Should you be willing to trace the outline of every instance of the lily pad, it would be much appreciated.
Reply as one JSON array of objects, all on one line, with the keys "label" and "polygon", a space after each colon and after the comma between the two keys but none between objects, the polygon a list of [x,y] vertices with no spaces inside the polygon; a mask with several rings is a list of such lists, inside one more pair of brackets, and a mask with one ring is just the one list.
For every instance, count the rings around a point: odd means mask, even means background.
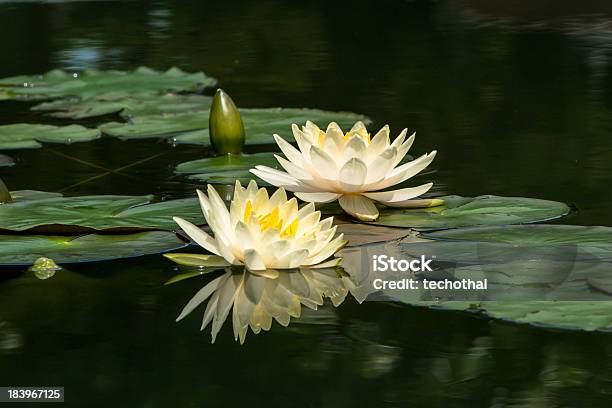
[{"label": "lily pad", "polygon": [[237,179],[243,184],[247,184],[249,180],[255,178],[249,171],[257,165],[264,165],[276,168],[278,167],[278,163],[273,153],[264,152],[255,154],[229,155],[205,158],[180,164],[176,167],[176,172],[180,174],[186,174],[191,179],[202,181],[209,183],[228,184],[234,184]]},{"label": "lily pad", "polygon": [[18,191],[13,194],[14,203],[0,205],[0,230],[21,231],[34,230],[38,232],[50,233],[59,232],[118,231],[153,230],[174,230],[178,228],[171,217],[178,216],[197,224],[205,223],[197,198],[191,198],[166,201],[150,204],[154,196],[98,196],[64,197],[51,196],[46,199],[44,194],[35,200],[30,192],[24,200]]},{"label": "lily pad", "polygon": [[[606,330],[611,329],[612,293],[612,249],[609,245],[609,231],[602,231],[600,227],[590,227],[542,226],[542,238],[513,238],[503,242],[493,242],[458,240],[452,241],[433,241],[417,243],[403,241],[344,249],[340,254],[343,258],[343,266],[349,274],[369,283],[361,286],[370,287],[371,300],[395,300],[410,305],[452,310],[463,310],[515,322],[567,329]],[[374,279],[396,280],[415,277],[419,279],[460,281],[464,279],[479,281],[487,278],[488,286],[484,291],[437,289],[426,289],[422,286],[416,289],[375,291]],[[385,255],[399,259],[418,259],[422,256],[433,260],[430,266],[433,270],[412,275],[405,272],[395,272],[374,270],[371,264],[374,255]],[[561,239],[549,239],[554,235],[560,237],[565,232],[574,237]],[[587,237],[582,246],[572,246],[580,237]],[[538,230],[527,226],[526,230],[535,235],[539,234]],[[548,227],[562,227],[554,234]],[[592,253],[592,248],[597,248],[600,252]],[[594,229],[590,238],[588,229]]]},{"label": "lily pad", "polygon": [[365,224],[355,223],[341,223],[337,225],[337,233],[341,233],[344,234],[344,239],[348,241],[348,247],[365,245],[401,239],[413,233],[410,229],[393,228],[389,227],[374,226]]},{"label": "lily pad", "polygon": [[[208,111],[170,115],[154,115],[136,116],[128,123],[110,123],[101,125],[100,128],[105,134],[123,139],[161,138],[172,137],[173,143],[182,144],[209,144],[208,125]],[[342,112],[332,112],[313,109],[297,109],[269,108],[267,109],[240,109],[247,136],[246,140],[247,144],[269,144],[274,143],[273,134],[278,133],[284,136],[291,137],[291,127],[293,123],[302,124],[309,120],[326,127],[329,122],[335,121],[342,127],[348,128],[359,120],[369,124],[370,120],[366,117],[354,113]],[[198,130],[203,131],[199,133],[192,132]]]},{"label": "lily pad", "polygon": [[571,210],[565,203],[539,199],[519,197],[505,197],[490,195],[485,195],[472,198],[471,197],[450,196],[438,197],[445,201],[445,205],[430,208],[414,209],[385,208],[381,210],[379,219],[371,224],[397,227],[412,228],[418,230],[429,230],[455,228],[461,227],[531,223],[555,219],[566,215]]},{"label": "lily pad", "polygon": [[5,155],[0,154],[0,167],[11,167],[15,165],[15,164],[14,160],[10,157]]},{"label": "lily pad", "polygon": [[91,129],[78,125],[59,126],[36,124],[13,124],[0,126],[0,150],[40,148],[40,142],[58,143],[71,144],[69,143],[90,141],[99,138],[102,133],[97,129]]},{"label": "lily pad", "polygon": [[32,110],[46,112],[51,116],[60,118],[81,119],[117,113],[126,118],[137,116],[173,114],[206,110],[210,108],[212,97],[196,94],[181,94],[169,93],[161,95],[133,95],[122,97],[99,97],[83,100],[76,98],[69,98],[45,102],[33,107]]},{"label": "lily pad", "polygon": [[70,96],[85,99],[104,96],[116,98],[140,94],[147,94],[171,91],[198,91],[207,86],[214,86],[216,81],[201,72],[193,73],[187,73],[175,67],[163,72],[144,67],[140,67],[133,71],[107,71],[87,70],[80,73],[72,73],[60,70],[54,70],[41,75],[24,75],[0,79],[0,100],[7,99],[39,100],[60,98]]},{"label": "lily pad", "polygon": [[123,235],[98,235],[94,234],[82,236],[40,236],[0,235],[0,266],[26,266],[31,265],[40,257],[52,258],[56,263],[61,264],[112,260],[135,257],[166,252],[188,246],[184,242],[177,238],[174,233],[158,231]]}]

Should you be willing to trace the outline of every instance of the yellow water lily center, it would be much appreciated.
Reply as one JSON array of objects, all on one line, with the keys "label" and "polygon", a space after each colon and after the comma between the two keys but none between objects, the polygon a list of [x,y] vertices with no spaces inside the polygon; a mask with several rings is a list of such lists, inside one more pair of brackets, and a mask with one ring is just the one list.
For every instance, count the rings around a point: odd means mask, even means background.
[{"label": "yellow water lily center", "polygon": [[181,254],[167,254],[168,258],[179,263],[204,266],[243,265],[251,271],[260,271],[268,269],[291,269],[303,267],[317,268],[332,267],[340,264],[340,259],[331,257],[346,244],[343,234],[336,235],[336,226],[333,226],[333,217],[321,219],[321,213],[315,210],[314,203],[309,203],[299,208],[296,198],[287,199],[285,189],[279,188],[270,196],[265,188],[258,188],[256,181],[251,181],[245,189],[237,180],[229,210],[215,189],[209,184],[208,195],[197,191],[204,216],[214,236],[211,236],[195,225],[176,216],[175,221],[193,241],[214,255]]},{"label": "yellow water lily center", "polygon": [[390,126],[386,125],[372,137],[362,122],[358,122],[346,133],[334,122],[330,123],[325,132],[310,121],[300,129],[296,124],[292,126],[293,134],[299,149],[297,149],[277,134],[273,135],[285,157],[275,155],[285,172],[261,165],[250,171],[269,184],[294,192],[297,197],[304,201],[314,203],[325,203],[338,200],[341,207],[349,214],[363,221],[375,221],[379,215],[375,202],[391,207],[413,208],[438,206],[444,204],[443,199],[414,199],[424,194],[432,187],[433,183],[429,183],[418,186],[388,191],[382,191],[405,181],[422,171],[434,160],[436,150],[400,165],[415,140],[414,134],[407,138],[407,129],[403,130],[395,140],[390,142]]}]

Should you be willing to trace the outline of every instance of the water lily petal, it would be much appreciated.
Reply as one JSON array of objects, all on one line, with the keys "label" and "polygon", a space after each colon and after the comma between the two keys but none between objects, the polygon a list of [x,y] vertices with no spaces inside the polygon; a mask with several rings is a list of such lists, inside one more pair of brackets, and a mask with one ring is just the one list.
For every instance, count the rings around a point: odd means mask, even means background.
[{"label": "water lily petal", "polygon": [[309,266],[309,268],[313,268],[317,269],[322,268],[328,268],[335,267],[341,264],[342,258],[334,258],[327,261],[319,263],[319,264]]},{"label": "water lily petal", "polygon": [[335,160],[327,153],[321,149],[316,146],[312,146],[310,150],[310,155],[313,167],[314,167],[321,178],[328,179],[335,179],[338,174],[338,169]]},{"label": "water lily petal", "polygon": [[383,180],[364,186],[364,190],[370,191],[374,191],[386,188],[400,183],[412,177],[417,174],[429,165],[435,157],[437,151],[433,151],[430,153],[422,156],[410,162],[404,164],[391,171]]},{"label": "water lily petal", "polygon": [[396,147],[390,147],[377,156],[368,166],[367,176],[365,182],[367,184],[375,183],[383,179],[394,166],[394,162],[398,153]]},{"label": "water lily petal", "polygon": [[334,201],[340,197],[340,194],[328,192],[315,192],[311,193],[303,192],[296,192],[295,195],[297,197],[301,200],[306,202],[319,203],[326,203]]},{"label": "water lily petal", "polygon": [[298,165],[291,162],[287,160],[281,156],[275,154],[274,156],[282,167],[286,170],[288,174],[297,179],[304,180],[312,180],[313,178],[310,172],[306,170]]},{"label": "water lily petal", "polygon": [[244,261],[247,268],[251,270],[265,270],[266,266],[260,254],[256,250],[252,249],[247,249],[244,253],[245,257]]},{"label": "water lily petal", "polygon": [[195,241],[199,245],[203,248],[217,255],[221,255],[216,241],[209,235],[193,224],[179,217],[173,217],[173,219],[189,237]]},{"label": "water lily petal", "polygon": [[352,194],[354,195],[344,195],[340,196],[339,201],[340,206],[349,214],[357,218],[362,221],[373,221],[379,217],[379,213],[372,200],[362,195]]},{"label": "water lily petal", "polygon": [[403,201],[412,199],[421,195],[427,192],[433,185],[433,183],[428,183],[417,187],[405,188],[397,190],[369,193],[364,193],[363,195],[373,200],[378,201],[384,204]]},{"label": "water lily petal", "polygon": [[346,192],[352,192],[359,191],[366,179],[368,169],[365,163],[361,160],[357,158],[353,158],[346,162],[339,172],[339,180],[341,188]]}]

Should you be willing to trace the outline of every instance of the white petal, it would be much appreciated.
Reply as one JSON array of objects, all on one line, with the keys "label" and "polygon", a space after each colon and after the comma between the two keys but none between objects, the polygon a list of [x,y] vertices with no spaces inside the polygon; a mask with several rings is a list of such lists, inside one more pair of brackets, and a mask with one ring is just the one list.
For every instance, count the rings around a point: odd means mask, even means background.
[{"label": "white petal", "polygon": [[358,136],[353,136],[348,142],[344,148],[343,155],[345,161],[354,158],[358,158],[362,160],[366,159],[366,145],[364,141]]},{"label": "white petal", "polygon": [[368,171],[365,183],[369,184],[374,183],[383,179],[390,171],[393,167],[393,163],[397,155],[397,149],[394,147],[390,147],[384,151],[379,155],[375,158],[372,161],[368,166]]},{"label": "white petal", "polygon": [[341,234],[330,242],[328,244],[324,249],[314,256],[308,259],[308,265],[315,265],[319,264],[325,260],[330,257],[346,245],[347,241],[344,240],[344,236],[345,235]]},{"label": "white petal", "polygon": [[312,180],[312,175],[308,171],[301,167],[287,160],[281,156],[275,154],[274,155],[281,166],[293,177],[297,179],[306,180]]},{"label": "white petal", "polygon": [[357,121],[350,130],[349,133],[355,132],[361,130],[367,130],[363,122],[361,121]]},{"label": "white petal", "polygon": [[392,146],[400,148],[398,147],[403,143],[407,133],[407,128],[406,128],[402,130],[402,132],[394,140],[392,144]]},{"label": "white petal", "polygon": [[340,206],[349,214],[363,221],[373,221],[377,219],[379,215],[379,213],[373,202],[368,198],[361,195],[342,195],[339,199]]},{"label": "white petal", "polygon": [[393,163],[392,167],[394,167],[402,161],[406,155],[413,143],[415,139],[415,134],[414,134],[409,137],[409,139],[398,147],[398,153],[396,157],[393,161]]},{"label": "white petal", "polygon": [[257,270],[265,270],[266,266],[264,263],[262,258],[258,252],[252,249],[250,249],[245,251],[245,264],[248,269],[256,271]]},{"label": "white petal", "polygon": [[290,191],[294,191],[298,185],[297,179],[286,173],[264,166],[259,165],[254,169],[250,169],[250,172],[258,177],[263,180],[277,187],[283,187]]},{"label": "white petal", "polygon": [[430,153],[422,156],[410,162],[404,164],[394,169],[388,174],[386,178],[378,182],[364,185],[364,189],[368,191],[374,191],[386,188],[400,183],[412,177],[417,174],[429,165],[433,160],[436,154],[436,150]]},{"label": "white petal", "polygon": [[388,125],[386,125],[382,128],[381,128],[371,140],[370,144],[367,147],[367,157],[368,161],[372,160],[389,147],[389,136],[390,130]]},{"label": "white petal", "polygon": [[300,151],[294,147],[288,142],[281,137],[275,133],[274,137],[277,144],[283,153],[284,153],[288,160],[298,165],[302,165],[304,159]]},{"label": "white petal", "polygon": [[205,249],[217,255],[221,255],[216,241],[209,235],[193,224],[179,217],[173,217],[173,220],[182,228],[185,233],[199,245]]},{"label": "white petal", "polygon": [[359,191],[366,179],[368,169],[365,163],[361,160],[357,158],[353,158],[346,162],[339,172],[339,180],[341,188],[346,192],[352,192]]},{"label": "white petal", "polygon": [[403,201],[412,199],[421,195],[427,192],[433,185],[433,183],[428,183],[417,187],[405,188],[397,190],[369,193],[364,193],[363,195],[373,200],[378,201],[384,204]]},{"label": "white petal", "polygon": [[319,175],[323,178],[328,179],[336,179],[338,174],[338,169],[335,160],[327,153],[321,149],[316,146],[312,146],[310,150],[310,155],[312,164],[316,170]]},{"label": "white petal", "polygon": [[300,192],[296,192],[295,195],[297,197],[301,200],[306,202],[321,203],[326,203],[334,201],[340,197],[340,194],[328,192],[320,192],[310,193]]},{"label": "white petal", "polygon": [[240,221],[236,224],[235,231],[237,241],[241,248],[246,249],[252,249],[254,246],[253,238],[248,227],[244,222]]},{"label": "white petal", "polygon": [[309,159],[309,150],[313,143],[309,139],[297,126],[298,125],[293,124],[292,127],[294,137],[297,143],[301,153],[305,159]]},{"label": "white petal", "polygon": [[317,269],[322,268],[329,268],[337,266],[341,264],[342,258],[334,258],[324,262],[318,264],[309,266],[309,268],[313,268]]}]

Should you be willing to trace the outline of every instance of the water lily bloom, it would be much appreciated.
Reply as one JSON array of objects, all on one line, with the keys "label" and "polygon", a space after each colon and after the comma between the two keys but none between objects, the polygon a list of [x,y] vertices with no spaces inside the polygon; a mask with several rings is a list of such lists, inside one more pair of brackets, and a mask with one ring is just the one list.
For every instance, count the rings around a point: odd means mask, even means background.
[{"label": "water lily bloom", "polygon": [[420,186],[388,191],[382,191],[407,180],[426,168],[434,159],[436,150],[411,161],[400,165],[414,141],[414,134],[406,139],[407,129],[403,130],[399,136],[391,143],[389,135],[390,131],[387,124],[372,138],[362,122],[357,122],[345,135],[336,123],[330,123],[325,132],[309,121],[301,130],[294,124],[292,128],[299,150],[278,135],[273,136],[286,158],[276,155],[277,159],[286,172],[281,171],[264,166],[256,166],[251,172],[270,184],[290,190],[303,201],[315,203],[325,203],[338,200],[341,207],[349,214],[363,221],[372,221],[377,219],[380,213],[373,202],[378,202],[391,207],[426,207],[443,204],[443,200],[412,200],[425,193],[432,187],[433,183],[428,183]]},{"label": "water lily bloom", "polygon": [[[343,234],[336,236],[336,227],[332,225],[333,217],[321,220],[321,213],[316,211],[312,203],[299,208],[295,197],[288,200],[284,189],[280,188],[269,197],[265,188],[259,189],[255,181],[251,181],[246,189],[237,180],[229,211],[215,189],[209,184],[208,189],[208,196],[197,190],[204,216],[215,237],[212,237],[192,223],[177,217],[173,218],[190,238],[206,250],[211,252],[216,256],[184,255],[193,259],[202,258],[202,266],[245,265],[249,270],[256,271],[271,269],[289,269],[301,267],[328,267],[338,265],[341,259],[327,260],[346,244]],[[181,254],[174,254],[167,256],[171,259]]]}]

